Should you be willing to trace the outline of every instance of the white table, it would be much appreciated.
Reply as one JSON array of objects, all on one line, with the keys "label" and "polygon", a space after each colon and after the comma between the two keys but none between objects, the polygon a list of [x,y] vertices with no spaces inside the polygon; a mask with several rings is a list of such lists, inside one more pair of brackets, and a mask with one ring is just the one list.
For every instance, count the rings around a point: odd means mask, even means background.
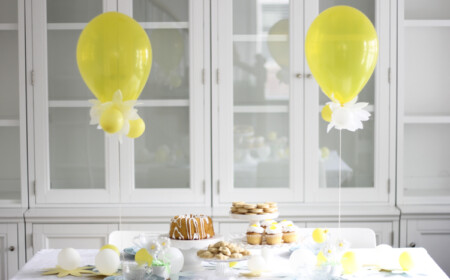
[{"label": "white table", "polygon": [[[446,279],[450,279],[429,255],[425,249],[421,248],[408,248],[406,249],[393,249],[399,251],[408,250],[415,261],[415,273],[408,275],[394,275],[386,273],[372,272],[362,269],[355,275],[349,276],[345,279],[384,279],[388,280],[431,279],[435,280]],[[32,258],[12,279],[14,280],[35,279],[84,279],[81,277],[74,277],[70,276],[62,278],[59,278],[54,275],[50,276],[41,276],[42,269],[47,268],[54,267],[57,261],[58,249],[48,249],[37,252]],[[375,249],[355,249],[353,250],[358,256],[358,258],[362,264],[374,263],[374,257]],[[98,250],[86,249],[78,249],[82,259],[82,265],[94,264],[94,259]],[[278,267],[288,266],[288,253],[287,251],[275,256],[274,264]],[[214,271],[207,271],[198,273],[198,277],[203,276],[195,279],[217,279],[214,275]],[[275,279],[269,276],[264,279]],[[292,277],[285,279],[295,279]]]}]

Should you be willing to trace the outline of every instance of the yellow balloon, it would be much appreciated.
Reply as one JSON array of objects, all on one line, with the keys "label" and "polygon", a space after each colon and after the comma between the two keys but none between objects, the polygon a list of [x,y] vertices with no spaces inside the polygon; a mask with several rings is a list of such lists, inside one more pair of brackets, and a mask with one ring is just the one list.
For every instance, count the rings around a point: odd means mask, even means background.
[{"label": "yellow balloon", "polygon": [[123,100],[136,100],[139,96],[146,83],[150,72],[152,60],[152,51],[149,39],[145,31],[135,20],[124,14],[116,12],[107,12],[96,17],[89,22],[82,32],[79,38],[77,48],[77,61],[79,70],[83,79],[88,87],[97,98],[103,103],[111,100],[114,93],[120,89],[123,95]]},{"label": "yellow balloon", "polygon": [[124,120],[122,112],[116,108],[112,106],[104,111],[101,116],[100,119],[100,125],[105,132],[110,133],[115,133],[121,130],[123,126],[124,122]]},{"label": "yellow balloon", "polygon": [[129,132],[127,136],[130,138],[135,138],[139,137],[144,133],[145,129],[145,122],[140,118],[136,120],[129,120],[130,128]]},{"label": "yellow balloon", "polygon": [[100,248],[100,251],[106,249],[110,249],[114,250],[120,257],[120,252],[118,248],[114,245],[110,244],[107,244]]},{"label": "yellow balloon", "polygon": [[324,230],[320,228],[316,228],[313,232],[312,234],[313,240],[317,243],[322,243],[324,242],[326,238]]},{"label": "yellow balloon", "polygon": [[406,251],[402,253],[401,254],[399,257],[399,263],[400,265],[404,271],[407,271],[413,268],[414,267],[414,263],[410,254]]},{"label": "yellow balloon", "polygon": [[326,122],[330,122],[332,117],[332,112],[329,106],[327,105],[325,105],[322,110],[321,113],[322,119],[326,121]]},{"label": "yellow balloon", "polygon": [[363,88],[371,76],[376,65],[378,54],[378,40],[376,31],[370,20],[361,12],[354,8],[347,6],[334,6],[321,13],[312,23],[307,33],[305,45],[305,53],[310,70],[323,91],[331,100],[336,99],[342,104],[349,102],[356,97]]},{"label": "yellow balloon", "polygon": [[359,266],[356,259],[355,253],[351,251],[345,252],[341,259],[341,262],[343,269],[344,274],[352,274],[356,272],[359,268]]},{"label": "yellow balloon", "polygon": [[327,263],[327,258],[324,256],[322,251],[320,251],[317,256],[317,261],[316,265],[319,266],[325,263],[326,261]]},{"label": "yellow balloon", "polygon": [[146,263],[149,265],[147,266],[151,266],[153,261],[153,258],[147,250],[148,249],[142,248],[136,253],[135,257],[135,261],[140,265],[142,265]]},{"label": "yellow balloon", "polygon": [[[271,27],[268,33],[269,34],[268,39],[268,48],[270,53],[274,59],[280,66],[285,68],[289,67],[289,55],[290,51],[289,48],[290,44],[289,41],[289,20],[287,19],[280,20]],[[278,40],[277,37],[280,36],[286,36],[287,40]]]}]

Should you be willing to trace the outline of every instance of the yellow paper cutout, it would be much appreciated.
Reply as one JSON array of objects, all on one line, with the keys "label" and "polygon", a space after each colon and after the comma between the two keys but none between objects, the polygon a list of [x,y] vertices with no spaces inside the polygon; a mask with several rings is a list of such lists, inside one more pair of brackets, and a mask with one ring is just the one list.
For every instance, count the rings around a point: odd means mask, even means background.
[{"label": "yellow paper cutout", "polygon": [[41,274],[44,275],[52,275],[57,274],[57,277],[64,277],[69,275],[78,277],[82,277],[83,275],[81,274],[94,274],[96,273],[92,271],[93,266],[89,266],[79,267],[73,270],[66,270],[60,267],[61,266],[57,266],[53,268],[44,269],[46,270]]}]

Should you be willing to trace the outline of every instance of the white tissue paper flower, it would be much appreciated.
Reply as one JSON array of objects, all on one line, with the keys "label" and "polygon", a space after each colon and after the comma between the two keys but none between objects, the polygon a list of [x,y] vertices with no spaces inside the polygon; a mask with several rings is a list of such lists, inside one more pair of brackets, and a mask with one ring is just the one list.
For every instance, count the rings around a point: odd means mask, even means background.
[{"label": "white tissue paper flower", "polygon": [[364,109],[368,104],[367,102],[363,102],[357,103],[357,96],[354,99],[342,105],[336,100],[327,103],[332,112],[331,120],[327,128],[328,133],[333,127],[339,130],[346,129],[350,131],[355,131],[363,128],[362,121],[368,121],[371,114]]}]

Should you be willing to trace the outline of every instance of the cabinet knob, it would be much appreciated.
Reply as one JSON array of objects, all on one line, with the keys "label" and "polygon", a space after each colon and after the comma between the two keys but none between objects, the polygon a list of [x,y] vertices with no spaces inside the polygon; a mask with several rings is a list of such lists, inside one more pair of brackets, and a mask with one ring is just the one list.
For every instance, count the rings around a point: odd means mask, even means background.
[{"label": "cabinet knob", "polygon": [[306,74],[306,78],[310,79],[312,76],[312,74],[308,73],[310,74]]},{"label": "cabinet knob", "polygon": [[301,79],[302,78],[302,74],[301,73],[297,73],[296,75],[296,79],[297,78]]},{"label": "cabinet knob", "polygon": [[15,251],[15,246],[9,246],[8,250],[9,248],[9,252],[10,250],[11,252]]},{"label": "cabinet knob", "polygon": [[412,241],[409,245],[409,247],[413,247],[413,248],[417,245],[413,242]]}]

